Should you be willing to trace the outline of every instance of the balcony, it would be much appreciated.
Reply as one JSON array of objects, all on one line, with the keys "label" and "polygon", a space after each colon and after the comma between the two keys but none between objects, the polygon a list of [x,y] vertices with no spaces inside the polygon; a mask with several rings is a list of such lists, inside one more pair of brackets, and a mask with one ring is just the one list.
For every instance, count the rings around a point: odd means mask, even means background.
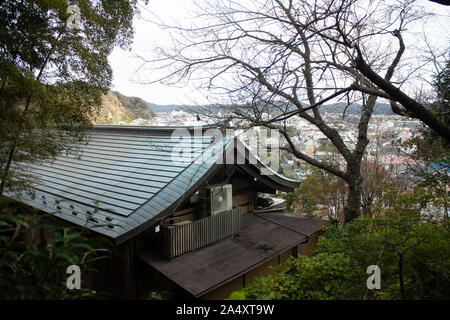
[{"label": "balcony", "polygon": [[222,240],[228,239],[238,234],[242,228],[242,219],[241,208],[237,207],[230,211],[226,211],[194,221],[187,221],[183,224],[171,225],[162,225],[163,247],[163,253],[166,258],[171,259],[207,246]]}]

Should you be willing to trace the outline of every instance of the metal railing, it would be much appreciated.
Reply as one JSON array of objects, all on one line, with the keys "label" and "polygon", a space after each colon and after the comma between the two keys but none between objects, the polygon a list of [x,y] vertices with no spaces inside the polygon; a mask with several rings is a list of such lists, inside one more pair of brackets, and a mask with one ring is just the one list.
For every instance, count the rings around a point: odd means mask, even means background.
[{"label": "metal railing", "polygon": [[172,225],[163,225],[162,230],[164,241],[164,256],[170,259],[207,246],[216,242],[230,238],[239,233],[242,228],[242,219],[241,208],[237,207],[230,211],[226,211],[207,217],[198,220],[186,222],[184,224]]}]

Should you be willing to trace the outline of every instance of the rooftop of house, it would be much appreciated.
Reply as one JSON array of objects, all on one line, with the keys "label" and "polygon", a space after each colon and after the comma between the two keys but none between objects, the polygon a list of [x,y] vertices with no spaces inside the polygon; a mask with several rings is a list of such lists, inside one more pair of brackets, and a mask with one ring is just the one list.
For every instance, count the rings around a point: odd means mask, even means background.
[{"label": "rooftop of house", "polygon": [[[259,182],[277,190],[291,191],[298,186],[298,182],[284,177],[274,172],[251,154],[249,150],[236,138],[217,134],[218,130],[211,127],[196,128],[192,127],[155,127],[115,126],[94,126],[87,145],[81,146],[80,156],[61,154],[55,161],[29,165],[32,172],[37,178],[34,184],[35,196],[5,194],[11,197],[77,225],[86,227],[113,239],[117,245],[122,243],[146,230],[168,215],[199,188],[209,176],[213,175],[223,164],[219,161],[225,154],[235,150],[242,153],[247,161],[242,167],[249,174],[255,177]],[[267,173],[261,175],[261,169]],[[252,156],[254,161],[248,161]]]}]

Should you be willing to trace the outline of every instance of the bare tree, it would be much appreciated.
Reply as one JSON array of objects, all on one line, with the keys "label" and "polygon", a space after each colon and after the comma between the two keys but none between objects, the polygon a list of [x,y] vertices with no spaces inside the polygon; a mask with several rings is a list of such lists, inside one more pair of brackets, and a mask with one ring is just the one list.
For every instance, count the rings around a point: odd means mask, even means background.
[{"label": "bare tree", "polygon": [[[411,75],[405,71],[394,77],[406,50],[402,36],[409,24],[423,18],[424,14],[414,8],[413,1],[396,1],[388,4],[380,1],[342,0],[305,1],[283,0],[258,0],[249,2],[217,0],[201,7],[202,12],[189,27],[162,26],[173,33],[173,48],[157,48],[158,59],[144,59],[149,66],[168,72],[157,81],[167,84],[178,84],[193,80],[201,87],[221,97],[221,103],[203,109],[203,113],[217,120],[251,126],[262,126],[278,129],[287,142],[283,148],[299,159],[324,170],[344,180],[348,185],[349,190],[344,212],[345,222],[360,216],[362,183],[361,162],[368,142],[367,129],[378,97],[389,100],[395,112],[419,118],[441,135],[448,137],[450,132],[449,126],[438,119],[421,104],[408,96],[399,86]],[[325,163],[300,151],[287,132],[285,121],[295,115],[301,117],[318,128],[329,140],[342,158],[343,166]],[[349,104],[359,102],[362,108],[357,127],[357,139],[353,148],[346,145],[338,130],[323,119],[323,103],[342,100]]]}]

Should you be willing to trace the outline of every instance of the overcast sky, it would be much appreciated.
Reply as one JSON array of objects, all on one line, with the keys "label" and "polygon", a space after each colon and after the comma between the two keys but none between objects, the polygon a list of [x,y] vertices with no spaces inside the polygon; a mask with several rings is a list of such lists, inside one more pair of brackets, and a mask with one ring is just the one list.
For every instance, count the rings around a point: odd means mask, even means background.
[{"label": "overcast sky", "polygon": [[136,96],[153,103],[160,104],[189,104],[194,94],[193,95],[194,88],[176,88],[164,86],[156,84],[149,84],[143,85],[138,83],[137,70],[142,63],[140,59],[136,58],[136,54],[144,57],[149,56],[151,48],[158,44],[168,43],[170,40],[158,27],[150,22],[160,19],[163,21],[182,19],[193,4],[193,0],[150,0],[148,5],[141,9],[141,18],[136,17],[134,20],[135,33],[132,47],[130,51],[126,51],[119,48],[115,49],[109,58],[114,73],[113,89],[118,91],[128,96]]},{"label": "overcast sky", "polygon": [[[155,25],[150,22],[160,19],[165,22],[190,20],[192,16],[191,14],[196,8],[193,0],[150,0],[147,6],[142,9],[141,16],[134,19],[135,35],[130,51],[126,51],[116,48],[110,56],[110,62],[114,72],[113,89],[118,91],[128,96],[136,96],[153,103],[160,104],[183,104],[206,103],[206,99],[192,87],[178,88],[170,87],[157,84],[140,84],[136,71],[143,62],[135,56],[139,55],[145,57],[151,55],[150,49],[157,45],[170,44],[170,38]],[[434,41],[441,42],[443,46],[448,46],[450,39],[450,8],[424,0],[417,3],[424,5],[439,16],[424,26],[417,26],[426,29],[427,35],[432,37]],[[202,0],[197,0],[196,3],[201,5]]]}]

